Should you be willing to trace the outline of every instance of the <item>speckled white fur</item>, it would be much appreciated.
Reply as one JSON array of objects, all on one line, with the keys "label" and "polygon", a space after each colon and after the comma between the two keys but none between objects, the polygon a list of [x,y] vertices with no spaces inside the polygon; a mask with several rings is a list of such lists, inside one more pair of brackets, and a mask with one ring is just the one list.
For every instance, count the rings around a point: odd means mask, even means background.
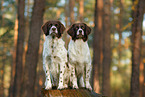
[{"label": "speckled white fur", "polygon": [[68,74],[70,74],[68,70],[68,68],[66,64],[67,64],[67,51],[64,46],[64,42],[60,37],[59,40],[56,36],[54,39],[49,35],[47,36],[46,36],[43,49],[43,68],[45,72],[46,78],[45,85],[45,89],[52,89],[52,86],[59,86],[56,88],[60,89],[67,88],[68,86],[68,79],[70,75]]},{"label": "speckled white fur", "polygon": [[69,61],[69,66],[71,71],[71,75],[70,80],[72,83],[72,87],[74,88],[78,88],[77,81],[78,79],[79,83],[80,88],[81,87],[85,87],[89,89],[90,90],[92,90],[92,88],[89,81],[90,79],[92,66],[91,63],[91,58],[89,49],[87,41],[85,42],[81,39],[76,39],[78,40],[73,41],[75,40],[71,40],[68,47]]}]

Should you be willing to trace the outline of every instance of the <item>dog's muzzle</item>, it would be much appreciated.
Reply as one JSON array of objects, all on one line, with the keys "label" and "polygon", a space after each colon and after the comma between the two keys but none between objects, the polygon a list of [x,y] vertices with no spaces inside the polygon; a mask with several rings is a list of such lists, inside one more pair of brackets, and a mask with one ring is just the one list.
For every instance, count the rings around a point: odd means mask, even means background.
[{"label": "dog's muzzle", "polygon": [[78,35],[77,36],[78,39],[82,39],[83,37],[84,36],[80,34]]},{"label": "dog's muzzle", "polygon": [[82,29],[80,27],[77,32],[77,34],[76,38],[78,39],[82,39],[84,34],[82,33],[84,33]]},{"label": "dog's muzzle", "polygon": [[57,36],[57,33],[56,32],[52,32],[51,35],[53,39]]}]

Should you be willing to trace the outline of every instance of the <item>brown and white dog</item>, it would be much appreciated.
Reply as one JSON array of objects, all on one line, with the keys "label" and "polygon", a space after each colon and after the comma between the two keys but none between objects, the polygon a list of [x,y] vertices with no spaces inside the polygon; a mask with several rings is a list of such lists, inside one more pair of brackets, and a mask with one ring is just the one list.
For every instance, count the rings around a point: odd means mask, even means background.
[{"label": "brown and white dog", "polygon": [[58,86],[57,89],[61,89],[69,87],[68,86],[68,80],[69,76],[67,64],[67,51],[64,46],[65,44],[61,37],[65,28],[63,24],[59,21],[47,21],[42,27],[42,29],[45,35],[45,40],[43,50],[43,68],[45,72],[46,78],[45,85],[45,89],[52,89],[53,86]]},{"label": "brown and white dog", "polygon": [[88,36],[91,32],[91,28],[89,27],[84,23],[76,23],[72,25],[67,32],[72,38],[69,43],[68,50],[69,61],[69,65],[71,73],[70,81],[72,82],[72,87],[74,88],[78,88],[78,86],[77,82],[79,83],[79,87],[85,87],[90,90],[92,90],[92,88],[89,81],[91,76],[91,71],[92,67],[91,62],[91,58],[88,44],[87,42]]}]

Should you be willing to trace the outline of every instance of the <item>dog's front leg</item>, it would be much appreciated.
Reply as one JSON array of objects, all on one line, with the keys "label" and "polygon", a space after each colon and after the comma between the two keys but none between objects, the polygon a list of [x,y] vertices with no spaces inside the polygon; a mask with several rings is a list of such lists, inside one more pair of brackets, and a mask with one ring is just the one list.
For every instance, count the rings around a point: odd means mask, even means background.
[{"label": "dog's front leg", "polygon": [[46,62],[43,63],[43,67],[46,77],[45,85],[45,89],[49,90],[47,89],[52,89],[52,85],[50,75],[50,71],[48,65],[48,63]]},{"label": "dog's front leg", "polygon": [[85,85],[84,80],[84,76],[82,75],[79,81],[80,85],[79,87],[83,87],[84,89]]},{"label": "dog's front leg", "polygon": [[70,81],[72,84],[72,88],[78,89],[77,79],[75,71],[75,65],[73,65],[69,64],[69,68],[71,73],[70,80]]},{"label": "dog's front leg", "polygon": [[58,88],[56,89],[63,89],[64,87],[64,73],[65,67],[64,69],[65,63],[60,63],[59,67],[60,67],[59,79]]},{"label": "dog's front leg", "polygon": [[67,61],[66,64],[64,67],[65,71],[64,69],[64,77],[63,75],[64,79],[63,78],[64,81],[64,88],[68,88],[68,83],[70,79],[70,72],[69,67]]},{"label": "dog's front leg", "polygon": [[90,81],[91,72],[92,68],[91,64],[92,63],[86,65],[86,80],[85,78],[86,84],[86,88],[92,91],[92,88],[89,81]]}]

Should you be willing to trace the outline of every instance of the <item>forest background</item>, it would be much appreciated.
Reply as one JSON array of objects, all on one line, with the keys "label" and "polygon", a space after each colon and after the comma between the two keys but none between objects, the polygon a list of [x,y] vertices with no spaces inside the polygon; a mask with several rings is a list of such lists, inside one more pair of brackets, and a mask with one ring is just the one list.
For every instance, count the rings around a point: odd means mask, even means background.
[{"label": "forest background", "polygon": [[[88,42],[90,49],[92,60],[93,69],[91,82],[95,92],[106,95],[109,97],[145,97],[145,34],[145,5],[145,0],[1,0],[0,3],[0,97],[41,97],[41,88],[44,87],[45,76],[44,74],[42,62],[42,52],[44,39],[44,35],[41,29],[42,24],[49,20],[60,20],[65,26],[67,30],[73,23],[78,22],[84,22],[92,28],[92,32],[89,37]],[[63,38],[66,43],[66,49],[69,42],[70,38],[65,31]]]}]

